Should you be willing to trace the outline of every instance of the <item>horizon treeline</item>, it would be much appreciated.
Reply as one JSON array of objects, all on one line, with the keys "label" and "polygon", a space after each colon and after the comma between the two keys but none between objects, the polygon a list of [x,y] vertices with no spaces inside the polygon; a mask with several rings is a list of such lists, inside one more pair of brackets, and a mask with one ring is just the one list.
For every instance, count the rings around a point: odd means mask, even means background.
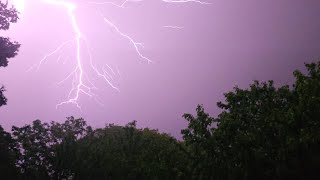
[{"label": "horizon treeline", "polygon": [[210,117],[202,105],[198,105],[195,115],[187,114],[182,115],[188,122],[188,127],[180,131],[184,139],[180,141],[169,135],[147,128],[138,129],[134,120],[125,126],[109,124],[103,128],[93,129],[81,118],[70,117],[63,123],[54,122],[46,123],[36,120],[30,124],[20,127],[13,126],[11,133],[5,132],[0,126],[0,179],[24,179],[28,180],[61,179],[219,179],[223,180],[260,179],[298,179],[318,179],[318,172],[320,172],[320,62],[306,64],[307,71],[306,75],[299,71],[294,71],[295,82],[293,86],[274,87],[273,81],[263,82],[255,81],[246,89],[235,88],[231,91],[224,94],[226,102],[217,102],[218,107],[223,111],[216,117]]}]

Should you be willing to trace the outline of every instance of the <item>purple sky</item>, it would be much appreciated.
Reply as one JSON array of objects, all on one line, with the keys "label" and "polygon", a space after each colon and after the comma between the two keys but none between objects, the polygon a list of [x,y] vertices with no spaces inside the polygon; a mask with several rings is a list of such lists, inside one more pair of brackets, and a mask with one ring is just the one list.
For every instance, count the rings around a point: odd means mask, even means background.
[{"label": "purple sky", "polygon": [[[275,80],[277,85],[292,83],[292,70],[303,67],[303,62],[309,62],[320,55],[320,0],[211,0],[212,5],[203,5],[192,3],[171,4],[153,0],[127,4],[125,10],[109,5],[99,6],[80,4],[76,10],[77,20],[91,50],[94,61],[99,67],[106,63],[113,67],[118,67],[121,74],[115,83],[121,92],[116,91],[92,73],[88,73],[99,90],[95,90],[104,106],[82,94],[78,102],[82,107],[82,112],[71,104],[61,106],[56,110],[56,104],[66,100],[71,86],[71,79],[59,86],[54,85],[70,73],[74,64],[74,46],[68,46],[64,52],[63,57],[57,62],[58,55],[50,56],[40,69],[26,72],[32,65],[39,62],[45,54],[52,51],[61,43],[72,38],[74,35],[66,12],[63,8],[42,3],[38,0],[26,0],[25,8],[20,21],[7,32],[0,32],[22,43],[19,55],[11,60],[8,67],[0,69],[0,82],[6,86],[7,90],[8,105],[0,108],[0,124],[9,130],[12,125],[20,126],[38,119],[45,121],[64,121],[67,116],[83,117],[93,127],[102,127],[108,122],[122,125],[137,119],[139,127],[152,127],[179,137],[180,131],[187,124],[180,116],[186,112],[194,112],[197,104],[204,104],[206,110],[213,115],[217,114],[216,102],[224,99],[222,93],[232,89],[236,85],[246,87],[254,80]],[[141,52],[155,63],[149,64],[137,56],[132,45],[106,24],[97,12],[97,8],[123,32],[129,35],[136,41],[145,44]],[[166,25],[184,26],[183,29],[162,28]],[[84,65],[88,65],[88,57],[82,48]]]}]

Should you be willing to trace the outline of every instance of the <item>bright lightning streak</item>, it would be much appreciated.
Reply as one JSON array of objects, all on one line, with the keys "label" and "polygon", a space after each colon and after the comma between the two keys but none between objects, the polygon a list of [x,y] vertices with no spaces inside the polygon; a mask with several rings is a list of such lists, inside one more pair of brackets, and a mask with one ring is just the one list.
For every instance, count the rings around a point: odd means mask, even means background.
[{"label": "bright lightning streak", "polygon": [[[37,70],[50,57],[56,54],[60,53],[58,57],[57,61],[60,61],[62,54],[64,48],[69,44],[75,43],[76,65],[73,70],[64,79],[57,83],[57,85],[60,85],[72,77],[72,87],[68,95],[68,99],[56,105],[57,109],[60,106],[68,104],[73,104],[81,110],[81,107],[78,103],[81,93],[93,98],[100,104],[96,95],[91,91],[97,88],[90,80],[84,69],[83,60],[81,56],[82,52],[81,51],[82,42],[85,42],[80,28],[77,22],[75,12],[76,8],[76,4],[72,3],[67,0],[40,0],[44,3],[49,5],[58,6],[66,9],[72,28],[74,32],[74,39],[66,41],[62,43],[54,50],[43,57],[38,64],[32,66],[29,70],[33,68],[37,65]],[[121,91],[112,82],[116,73],[108,64],[103,65],[100,70],[94,65],[91,53],[88,46],[86,46],[90,64],[91,68],[96,75],[101,78],[112,88],[118,91]],[[133,47],[137,55],[142,59],[149,63],[153,62],[147,57],[141,53],[141,48],[143,48],[143,44],[137,42],[131,37],[127,34],[123,33],[117,26],[108,19],[100,12],[99,12],[104,22],[108,25],[120,36],[128,40]],[[120,3],[116,3],[112,1],[98,2],[88,1],[87,4],[99,5],[103,5],[108,4],[121,8],[125,8],[125,5],[130,2],[135,3],[144,1],[142,0],[125,0]],[[159,0],[165,3],[188,3],[211,4],[199,0]],[[162,26],[165,28],[181,29],[184,27],[169,25],[171,26]],[[23,0],[15,0],[20,6],[24,5]],[[117,73],[121,76],[119,71],[117,68]]]},{"label": "bright lightning streak", "polygon": [[[70,18],[71,24],[75,34],[76,50],[76,63],[77,61],[76,69],[66,78],[68,79],[72,74],[76,74],[75,78],[73,79],[72,88],[69,93],[69,98],[67,101],[63,101],[55,106],[58,107],[62,105],[71,103],[76,105],[77,107],[81,109],[77,101],[78,101],[81,92],[91,97],[93,95],[91,92],[92,87],[87,86],[84,82],[84,73],[81,56],[81,32],[76,20],[76,18],[74,12],[75,8],[76,8],[75,4],[70,3],[65,1],[53,0],[44,0],[44,2],[49,4],[61,6],[67,9],[69,18]],[[71,98],[70,95],[74,92],[75,95]],[[64,44],[62,44],[62,45],[58,47],[64,47]],[[52,53],[48,55],[51,55],[57,51],[55,51]]]},{"label": "bright lightning streak", "polygon": [[[111,83],[110,76],[108,76],[106,71],[103,72],[105,73],[100,73],[98,69],[97,69],[93,63],[92,56],[91,51],[90,53],[88,46],[87,48],[90,60],[90,63],[91,67],[98,76],[104,79],[107,83],[109,85],[114,89],[120,92],[120,91],[117,87],[112,84],[114,83]],[[110,67],[109,65],[108,67]]]},{"label": "bright lightning streak", "polygon": [[153,62],[148,58],[143,55],[142,54],[140,51],[139,46],[142,46],[142,43],[135,42],[131,37],[126,34],[122,33],[118,28],[118,27],[113,24],[112,22],[107,19],[108,18],[103,17],[104,21],[110,26],[121,36],[129,40],[132,45],[133,45],[135,49],[137,54],[143,59],[147,61],[149,63]]}]

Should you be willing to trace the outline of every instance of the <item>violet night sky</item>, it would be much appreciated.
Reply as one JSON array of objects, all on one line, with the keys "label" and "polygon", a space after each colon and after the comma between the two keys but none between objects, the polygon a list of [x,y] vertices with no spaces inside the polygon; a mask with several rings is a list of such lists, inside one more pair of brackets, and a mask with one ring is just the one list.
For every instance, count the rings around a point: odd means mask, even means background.
[{"label": "violet night sky", "polygon": [[[6,85],[7,91],[8,105],[0,108],[0,124],[9,130],[12,125],[20,126],[38,119],[48,122],[52,120],[62,122],[67,116],[83,117],[92,127],[102,127],[108,122],[122,125],[137,119],[139,127],[151,127],[178,137],[181,129],[187,125],[181,116],[186,112],[194,112],[197,104],[204,104],[205,108],[210,114],[215,115],[219,112],[215,105],[217,101],[223,100],[223,93],[235,86],[246,87],[254,80],[275,80],[277,84],[292,84],[292,70],[303,67],[303,62],[309,62],[320,56],[320,0],[208,0],[212,5],[203,5],[192,3],[170,4],[155,0],[148,0],[129,4],[123,9],[108,5],[89,5],[73,0],[79,4],[76,10],[77,20],[92,52],[94,61],[99,65],[106,63],[118,68],[121,74],[116,83],[121,92],[115,91],[102,80],[89,73],[98,89],[95,93],[105,105],[100,105],[86,95],[81,95],[79,102],[82,107],[82,112],[72,104],[60,106],[57,110],[55,105],[66,99],[71,86],[71,79],[60,86],[55,85],[72,71],[74,63],[74,46],[69,46],[64,52],[64,57],[57,62],[58,55],[53,56],[37,70],[26,72],[32,65],[39,62],[45,54],[53,50],[61,43],[72,38],[74,35],[66,12],[63,8],[42,3],[38,0],[25,0],[25,8],[19,22],[13,25],[9,31],[1,33],[22,44],[19,55],[11,60],[8,67],[0,69],[0,83]],[[97,8],[123,32],[129,35],[137,41],[145,44],[141,52],[155,63],[149,64],[138,57],[130,43],[116,33],[105,23],[97,12]],[[183,29],[162,28],[166,25],[184,26]],[[83,54],[83,62],[89,57]]]}]

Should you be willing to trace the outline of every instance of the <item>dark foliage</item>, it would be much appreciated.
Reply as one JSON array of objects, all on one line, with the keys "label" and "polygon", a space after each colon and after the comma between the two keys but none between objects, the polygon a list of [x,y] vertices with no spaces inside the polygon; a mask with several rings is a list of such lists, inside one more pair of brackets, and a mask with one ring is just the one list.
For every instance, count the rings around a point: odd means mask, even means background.
[{"label": "dark foliage", "polygon": [[8,2],[4,3],[0,1],[0,30],[8,30],[10,28],[10,24],[12,23],[16,23],[19,18],[18,17],[18,13],[16,9],[12,7],[10,9],[8,6]]},{"label": "dark foliage", "polygon": [[9,38],[0,37],[0,67],[6,67],[8,64],[8,59],[15,57],[17,55],[20,44],[19,44],[16,42],[11,42]]},{"label": "dark foliage", "polygon": [[13,138],[18,142],[16,148],[21,150],[20,155],[16,162],[22,175],[22,179],[67,179],[67,178],[80,179],[169,179],[173,177],[176,179],[186,178],[187,160],[186,155],[183,150],[182,144],[178,142],[173,138],[168,135],[159,133],[155,130],[145,129],[137,129],[134,121],[125,127],[109,125],[102,129],[93,130],[87,125],[83,119],[75,119],[71,117],[62,124],[52,122],[51,124],[43,123],[38,120],[34,121],[32,125],[27,125],[21,128],[13,127]]},{"label": "dark foliage", "polygon": [[193,175],[194,179],[293,179],[318,179],[317,174],[320,170],[320,63],[319,63],[305,64],[308,70],[308,74],[304,74],[299,71],[295,71],[294,74],[296,81],[294,85],[291,89],[287,86],[275,88],[272,81],[261,83],[256,81],[251,85],[249,89],[241,89],[235,86],[234,91],[225,94],[226,99],[225,102],[219,102],[218,105],[223,111],[217,118],[211,118],[204,111],[203,106],[198,106],[197,111],[197,117],[193,117],[190,113],[183,116],[188,120],[189,124],[188,128],[182,131],[185,141],[193,158]]},{"label": "dark foliage", "polygon": [[27,125],[20,128],[14,126],[12,129],[13,138],[17,141],[16,148],[20,150],[20,155],[16,163],[21,172],[23,179],[63,179],[71,176],[72,174],[68,169],[70,161],[69,160],[73,155],[76,142],[90,132],[91,132],[91,127],[86,125],[86,122],[82,119],[77,119],[70,117],[62,124],[54,122],[49,124],[47,123],[43,123],[39,120],[34,121],[31,125]]},{"label": "dark foliage", "polygon": [[[16,42],[11,42],[9,38],[1,37],[0,38],[0,67],[4,67],[8,66],[8,59],[15,57],[17,54],[20,46],[21,45]],[[0,1],[0,30],[8,30],[9,28],[11,23],[16,23],[18,19],[18,13],[15,8],[11,7],[12,8],[9,8],[7,2],[5,5],[4,3]],[[0,108],[2,105],[6,105],[7,100],[4,95],[3,93],[5,88],[1,87],[0,90]]]},{"label": "dark foliage", "polygon": [[6,105],[7,99],[4,95],[3,93],[5,90],[6,89],[2,86],[0,89],[0,107],[4,105]]},{"label": "dark foliage", "polygon": [[10,133],[5,132],[3,128],[0,125],[0,175],[1,179],[17,179],[19,174],[18,171],[17,166],[16,168],[15,163],[17,156],[17,152],[15,148],[15,142],[12,138],[10,134]]},{"label": "dark foliage", "polygon": [[[21,45],[16,42],[11,42],[9,38],[0,37],[0,67],[6,67],[8,64],[8,59],[12,58],[16,56],[19,48],[20,46]],[[0,30],[7,30],[10,28],[10,24],[12,23],[16,23],[18,19],[18,13],[16,9],[12,7],[10,8],[9,9],[8,4],[4,4],[4,3],[0,1]]]}]

